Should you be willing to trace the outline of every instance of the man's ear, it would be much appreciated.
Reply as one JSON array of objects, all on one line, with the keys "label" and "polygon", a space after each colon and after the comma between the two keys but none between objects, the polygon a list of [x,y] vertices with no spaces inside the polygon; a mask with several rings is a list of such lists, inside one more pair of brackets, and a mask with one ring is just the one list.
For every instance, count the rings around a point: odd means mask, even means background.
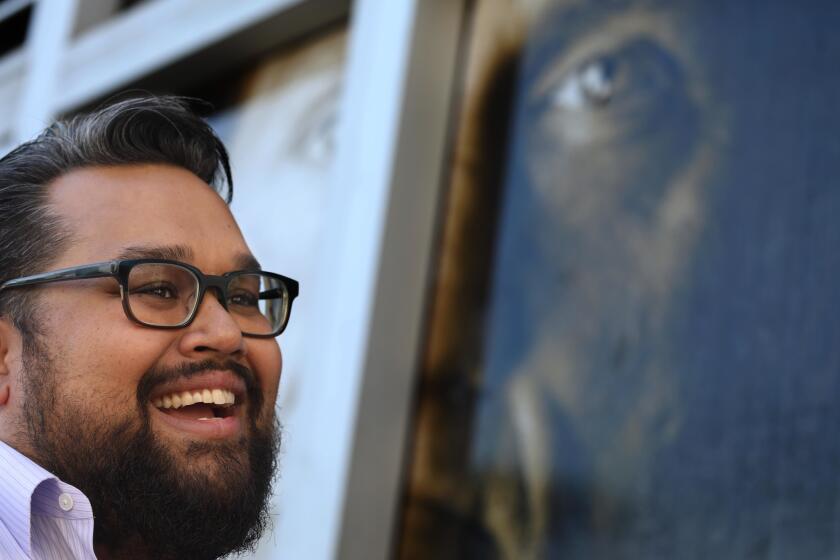
[{"label": "man's ear", "polygon": [[17,330],[7,318],[4,317],[0,319],[0,407],[4,406],[9,402],[11,391],[11,366],[10,362],[12,358],[10,351],[14,338],[18,336]]}]

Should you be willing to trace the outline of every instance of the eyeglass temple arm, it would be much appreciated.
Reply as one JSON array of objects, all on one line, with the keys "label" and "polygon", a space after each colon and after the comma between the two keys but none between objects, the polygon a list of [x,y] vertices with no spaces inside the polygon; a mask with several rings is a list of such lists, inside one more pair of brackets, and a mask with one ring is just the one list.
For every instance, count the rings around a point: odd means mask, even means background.
[{"label": "eyeglass temple arm", "polygon": [[76,267],[71,267],[42,273],[18,278],[8,281],[0,285],[0,291],[5,289],[46,283],[53,282],[64,281],[112,276],[116,273],[117,267],[117,263],[113,261],[109,261]]}]

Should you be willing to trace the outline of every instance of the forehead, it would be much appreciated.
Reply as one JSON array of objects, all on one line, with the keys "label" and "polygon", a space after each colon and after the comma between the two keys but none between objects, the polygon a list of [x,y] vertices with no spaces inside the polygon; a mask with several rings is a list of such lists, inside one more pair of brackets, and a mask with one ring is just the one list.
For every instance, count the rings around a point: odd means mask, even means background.
[{"label": "forehead", "polygon": [[52,212],[59,217],[63,226],[71,233],[71,241],[57,264],[69,266],[114,258],[129,247],[155,247],[178,246],[188,248],[194,263],[208,272],[215,268],[227,268],[233,260],[250,253],[238,227],[226,204],[212,188],[187,170],[167,165],[150,164],[124,166],[92,167],[75,170],[58,178],[50,185],[49,200]]}]

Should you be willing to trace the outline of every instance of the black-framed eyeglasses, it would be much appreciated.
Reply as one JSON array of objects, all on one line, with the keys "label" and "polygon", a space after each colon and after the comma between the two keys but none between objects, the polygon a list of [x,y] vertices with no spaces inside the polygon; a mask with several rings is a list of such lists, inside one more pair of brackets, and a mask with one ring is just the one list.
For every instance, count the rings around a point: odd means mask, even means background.
[{"label": "black-framed eyeglasses", "polygon": [[123,310],[129,319],[144,326],[165,329],[174,329],[188,326],[194,320],[208,287],[216,290],[221,304],[237,322],[244,336],[264,338],[274,337],[282,333],[288,322],[293,301],[298,296],[299,286],[297,281],[278,274],[262,271],[235,271],[219,276],[205,274],[195,267],[182,262],[163,259],[133,259],[102,262],[56,270],[9,280],[0,285],[0,292],[9,289],[70,280],[112,277],[119,282]]}]

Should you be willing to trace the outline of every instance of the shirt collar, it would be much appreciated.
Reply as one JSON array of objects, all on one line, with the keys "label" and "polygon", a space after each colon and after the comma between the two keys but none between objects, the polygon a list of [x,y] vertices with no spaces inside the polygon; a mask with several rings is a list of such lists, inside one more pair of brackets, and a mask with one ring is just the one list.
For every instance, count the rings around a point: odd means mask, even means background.
[{"label": "shirt collar", "polygon": [[31,519],[33,515],[69,518],[72,519],[89,519],[93,517],[92,509],[86,496],[76,488],[61,481],[51,473],[4,442],[0,441],[0,521],[5,525],[27,554],[31,556]]}]

